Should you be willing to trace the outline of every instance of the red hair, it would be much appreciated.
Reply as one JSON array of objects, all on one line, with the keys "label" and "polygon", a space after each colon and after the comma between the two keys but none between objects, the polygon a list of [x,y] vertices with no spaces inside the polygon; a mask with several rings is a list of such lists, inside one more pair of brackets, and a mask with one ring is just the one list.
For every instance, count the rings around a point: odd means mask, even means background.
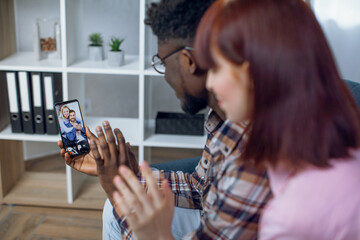
[{"label": "red hair", "polygon": [[252,159],[259,163],[267,161],[275,165],[279,159],[286,159],[291,161],[293,165],[299,165],[302,161],[321,167],[329,166],[329,159],[348,157],[350,148],[360,148],[360,111],[345,84],[340,78],[335,62],[321,28],[309,7],[301,0],[219,0],[210,7],[200,22],[195,39],[195,55],[198,65],[205,69],[216,67],[210,48],[217,47],[222,55],[231,62],[239,65],[246,61],[250,62],[250,74],[253,85],[254,106],[249,127],[249,136],[242,155],[243,160]]}]

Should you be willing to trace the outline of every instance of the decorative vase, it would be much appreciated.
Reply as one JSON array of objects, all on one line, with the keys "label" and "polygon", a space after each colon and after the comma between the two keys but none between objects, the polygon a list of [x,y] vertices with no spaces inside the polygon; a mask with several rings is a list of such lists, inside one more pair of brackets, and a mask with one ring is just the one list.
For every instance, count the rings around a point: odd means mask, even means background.
[{"label": "decorative vase", "polygon": [[37,18],[35,23],[33,27],[33,41],[35,57],[36,60],[40,60],[48,58],[49,59],[61,59],[61,47],[60,26],[58,18]]},{"label": "decorative vase", "polygon": [[109,51],[108,54],[108,65],[112,67],[116,67],[124,65],[125,62],[124,57],[125,54],[123,50],[117,52],[113,51]]},{"label": "decorative vase", "polygon": [[103,47],[101,46],[89,46],[89,60],[94,61],[102,61],[103,59]]}]

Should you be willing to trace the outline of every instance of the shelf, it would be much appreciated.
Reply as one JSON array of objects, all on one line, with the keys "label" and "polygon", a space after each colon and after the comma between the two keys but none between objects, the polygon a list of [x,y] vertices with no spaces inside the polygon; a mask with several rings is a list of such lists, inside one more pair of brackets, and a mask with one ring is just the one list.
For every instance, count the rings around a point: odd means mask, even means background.
[{"label": "shelf", "polygon": [[[164,75],[157,73],[149,63],[152,55],[156,53],[157,39],[152,33],[151,29],[143,24],[148,0],[132,1],[94,1],[90,4],[85,0],[68,1],[64,0],[15,1],[11,0],[0,0],[8,5],[9,9],[0,9],[0,19],[4,27],[0,29],[0,35],[5,36],[0,43],[0,71],[54,72],[62,73],[63,99],[76,98],[87,105],[87,112],[100,117],[84,116],[84,122],[95,135],[95,127],[102,124],[103,120],[108,120],[113,128],[118,128],[122,131],[126,141],[137,147],[139,161],[143,161],[148,148],[168,147],[183,152],[184,148],[203,149],[207,136],[158,135],[154,134],[155,126],[147,127],[148,118],[153,116],[159,109],[166,111],[182,111],[171,87],[163,79]],[[65,173],[33,172],[24,172],[24,160],[27,156],[25,141],[33,141],[37,147],[47,143],[56,146],[56,142],[62,138],[58,135],[12,133],[10,124],[0,131],[0,152],[4,155],[0,159],[0,203],[35,205],[42,206],[97,209],[102,209],[106,196],[99,183],[97,178],[88,178],[80,185],[83,175],[72,170]],[[36,17],[57,17],[61,24],[61,37],[63,58],[59,60],[47,59],[36,61],[33,49],[33,25]],[[89,34],[99,31],[102,35],[106,52],[111,36],[118,36],[127,38],[122,47],[125,52],[125,65],[118,67],[109,67],[106,59],[99,62],[87,60],[87,47]],[[6,88],[6,77],[1,79],[1,99],[7,99]],[[7,109],[2,114],[0,119],[2,123],[8,121],[9,114]],[[121,118],[117,116],[128,116],[128,118]],[[78,192],[75,197],[72,192]],[[9,106],[2,106],[4,110]],[[102,15],[97,12],[107,13]],[[111,110],[117,108],[117,112]]]},{"label": "shelf", "polygon": [[76,61],[75,63],[70,65],[66,70],[70,73],[88,73],[111,74],[115,74],[134,75],[138,75],[139,73],[139,56],[133,55],[125,55],[125,63],[123,66],[117,67],[112,67],[108,66],[107,61],[107,59],[106,59],[102,61],[96,61],[84,60],[86,59]]},{"label": "shelf", "polygon": [[144,71],[144,74],[147,76],[164,76],[164,75],[157,72],[152,68],[154,67],[148,67],[150,68],[146,68]]},{"label": "shelf", "polygon": [[148,119],[146,125],[146,137],[144,142],[144,146],[149,147],[163,147],[182,148],[203,149],[206,141],[206,135],[200,136],[183,135],[165,134],[155,134],[155,119]]},{"label": "shelf", "polygon": [[33,134],[17,133],[12,133],[11,130],[11,126],[9,125],[3,129],[0,133],[0,139],[5,140],[17,140],[30,141],[49,142],[56,142],[61,139],[59,135],[37,134]]},{"label": "shelf", "polygon": [[149,147],[165,147],[182,148],[203,149],[206,141],[206,136],[200,136],[178,135],[156,134],[154,134],[147,138],[144,142],[144,146]]},{"label": "shelf", "polygon": [[41,61],[35,60],[34,53],[32,52],[18,52],[0,61],[0,70],[13,71],[28,71],[35,72],[33,71],[44,72],[61,72],[62,70],[62,65],[61,60],[50,59],[39,60]]},{"label": "shelf", "polygon": [[[102,124],[103,120],[108,120],[113,128],[117,127],[122,131],[124,136],[127,141],[131,143],[131,145],[138,146],[139,144],[139,120],[130,118],[117,118],[95,117],[85,117],[85,122],[92,132],[93,131],[95,134],[95,127]],[[4,130],[0,132],[0,139],[7,140],[18,140],[29,141],[50,142],[57,142],[61,139],[59,135],[36,134],[14,133],[11,132],[11,127],[9,124]]]},{"label": "shelf", "polygon": [[61,207],[91,209],[102,209],[107,196],[102,189],[97,179],[98,178],[88,176],[84,183],[80,192],[75,198],[74,202],[71,204],[67,203],[66,173],[53,173],[31,172],[25,172],[6,196],[4,197],[3,202],[10,204],[19,204],[40,206]]}]

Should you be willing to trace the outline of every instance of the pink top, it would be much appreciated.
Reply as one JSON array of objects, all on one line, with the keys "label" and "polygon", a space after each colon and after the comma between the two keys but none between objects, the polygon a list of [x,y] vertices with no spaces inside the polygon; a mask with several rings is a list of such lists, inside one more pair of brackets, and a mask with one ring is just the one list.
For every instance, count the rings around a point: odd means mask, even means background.
[{"label": "pink top", "polygon": [[324,240],[338,240],[342,239],[351,240],[360,240],[360,149],[352,152],[352,159],[348,161],[331,161],[332,167],[328,169],[321,169],[313,167],[309,167],[292,177],[290,172],[276,170],[274,169],[268,169],[271,188],[275,197],[268,204],[261,217],[259,237],[262,240],[274,239],[281,240],[309,239]]}]

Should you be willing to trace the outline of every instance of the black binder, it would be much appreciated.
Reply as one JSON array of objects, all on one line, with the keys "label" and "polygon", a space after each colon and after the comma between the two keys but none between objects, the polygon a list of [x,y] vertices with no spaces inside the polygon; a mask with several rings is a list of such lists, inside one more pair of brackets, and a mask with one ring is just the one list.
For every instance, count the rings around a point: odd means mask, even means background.
[{"label": "black binder", "polygon": [[8,94],[9,106],[10,116],[11,128],[13,133],[22,133],[23,131],[21,112],[21,107],[19,95],[19,86],[16,72],[6,72],[7,86]]},{"label": "black binder", "polygon": [[24,133],[34,133],[34,122],[33,113],[32,98],[32,94],[30,78],[30,74],[28,72],[24,72],[20,71],[22,72],[18,72],[18,76],[20,95],[21,106],[21,110],[23,129]]},{"label": "black binder", "polygon": [[39,134],[43,134],[46,132],[45,129],[45,120],[44,107],[43,86],[41,78],[41,73],[35,72],[34,71],[31,75],[32,96],[33,104],[34,124],[35,128],[35,133]]},{"label": "black binder", "polygon": [[45,105],[46,129],[47,134],[58,134],[58,130],[56,117],[56,113],[54,109],[54,105],[56,102],[60,102],[63,100],[62,89],[62,77],[61,73],[43,73],[42,76],[45,101],[44,100]]},{"label": "black binder", "polygon": [[1,131],[10,124],[10,120],[8,111],[3,111],[7,109],[8,109],[9,105],[8,99],[6,79],[6,72],[4,71],[0,71],[0,109],[2,110],[2,114],[0,114],[0,131]]}]

